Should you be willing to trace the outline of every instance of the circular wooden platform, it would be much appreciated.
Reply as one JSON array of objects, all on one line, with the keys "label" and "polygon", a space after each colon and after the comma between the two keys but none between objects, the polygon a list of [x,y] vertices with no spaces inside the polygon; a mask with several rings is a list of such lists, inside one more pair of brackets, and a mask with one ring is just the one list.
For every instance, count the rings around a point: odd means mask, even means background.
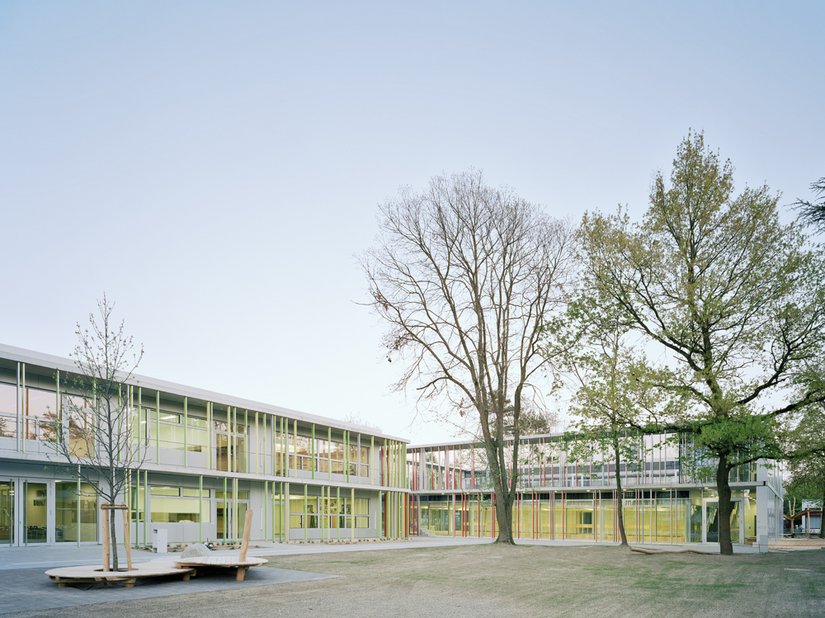
[{"label": "circular wooden platform", "polygon": [[111,571],[105,572],[100,565],[65,567],[50,569],[44,573],[61,587],[70,584],[122,583],[128,588],[133,587],[137,579],[164,577],[175,575],[181,575],[184,581],[188,581],[195,569],[188,567],[180,567],[167,560],[153,560],[147,562],[134,565],[132,570]]},{"label": "circular wooden platform", "polygon": [[236,581],[244,581],[245,575],[249,568],[262,565],[268,562],[267,558],[249,557],[245,561],[240,561],[238,557],[227,555],[219,555],[217,556],[206,556],[187,558],[175,560],[175,565],[179,567],[196,569],[199,568],[237,568]]}]

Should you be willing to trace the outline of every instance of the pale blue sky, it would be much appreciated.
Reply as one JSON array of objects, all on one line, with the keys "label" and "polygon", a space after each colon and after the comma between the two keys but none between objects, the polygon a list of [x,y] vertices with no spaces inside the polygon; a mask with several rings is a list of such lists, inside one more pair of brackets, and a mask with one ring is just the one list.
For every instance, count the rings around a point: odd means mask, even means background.
[{"label": "pale blue sky", "polygon": [[667,168],[688,128],[704,130],[707,142],[735,163],[739,187],[766,182],[789,203],[825,172],[825,93],[824,2],[508,2],[308,3],[244,2],[38,2],[2,0],[0,4],[0,225],[5,276],[0,304],[0,342],[66,356],[74,344],[73,325],[87,314],[105,289],[147,352],[140,373],[342,419],[349,414],[416,441],[448,439],[449,428],[413,420],[414,398],[388,392],[400,369],[385,362],[379,339],[384,329],[360,302],[367,289],[356,259],[375,235],[377,204],[405,185],[421,188],[432,175],[479,167],[492,185],[506,184],[555,215],[578,219],[584,210],[629,203],[632,213],[642,213],[654,171]]}]

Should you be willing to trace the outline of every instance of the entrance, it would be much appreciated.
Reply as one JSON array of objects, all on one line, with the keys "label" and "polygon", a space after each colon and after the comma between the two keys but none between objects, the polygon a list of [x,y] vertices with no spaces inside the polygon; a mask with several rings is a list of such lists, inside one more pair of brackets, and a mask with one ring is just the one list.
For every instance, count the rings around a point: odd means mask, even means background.
[{"label": "entrance", "polygon": [[231,492],[216,492],[217,497],[216,504],[216,535],[217,539],[227,541],[241,538],[243,533],[243,528],[249,501],[249,490],[240,490],[238,493],[238,500],[233,500]]},{"label": "entrance", "polygon": [[8,479],[0,479],[0,546],[21,546],[53,542],[50,533],[53,528],[52,513],[49,508],[52,490],[52,483],[32,481],[25,479]]},{"label": "entrance", "polygon": [[14,485],[11,480],[0,480],[0,546],[15,545],[15,496]]},{"label": "entrance", "polygon": [[[717,498],[703,500],[702,533],[702,542],[709,543],[719,542],[719,503]],[[731,500],[731,542],[744,544],[744,515],[743,500]]]}]

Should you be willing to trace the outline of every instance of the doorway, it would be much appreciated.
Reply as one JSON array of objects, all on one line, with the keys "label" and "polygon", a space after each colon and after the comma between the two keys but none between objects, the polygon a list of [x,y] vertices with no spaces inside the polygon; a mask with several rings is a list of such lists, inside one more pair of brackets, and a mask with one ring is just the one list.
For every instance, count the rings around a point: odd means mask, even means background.
[{"label": "doorway", "polygon": [[241,490],[237,492],[238,498],[234,499],[231,492],[216,492],[217,497],[216,504],[216,536],[218,540],[230,541],[242,538],[246,513],[249,507],[249,490]]},{"label": "doorway", "polygon": [[7,546],[14,545],[16,540],[15,529],[15,497],[14,482],[10,480],[0,480],[0,546]]},{"label": "doorway", "polygon": [[53,482],[14,478],[0,479],[0,546],[22,546],[48,543],[53,542],[53,532],[54,527],[52,503],[53,499]]},{"label": "doorway", "polygon": [[[719,502],[717,498],[707,499],[703,499],[702,526],[702,542],[707,543],[715,543],[719,541]],[[743,501],[739,499],[730,501],[731,507],[731,542],[744,544],[744,514]]]}]

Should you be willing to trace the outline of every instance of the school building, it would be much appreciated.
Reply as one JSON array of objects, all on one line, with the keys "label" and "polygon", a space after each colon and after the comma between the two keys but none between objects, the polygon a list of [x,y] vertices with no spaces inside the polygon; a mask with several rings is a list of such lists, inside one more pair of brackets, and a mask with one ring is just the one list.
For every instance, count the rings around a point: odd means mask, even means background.
[{"label": "school building", "polygon": [[[229,542],[240,538],[247,509],[253,512],[252,540],[275,542],[350,541],[428,534],[495,538],[495,499],[482,445],[473,441],[410,446],[407,440],[357,425],[137,375],[123,389],[130,431],[146,451],[143,461],[131,471],[123,502],[129,505],[131,542],[137,546],[152,545],[155,530],[165,530],[170,543]],[[689,436],[643,436],[631,445],[634,454],[620,469],[625,494],[616,496],[614,467],[604,454],[575,455],[563,435],[540,435],[521,438],[517,500],[514,506],[514,535],[518,538],[617,542],[617,511],[622,508],[629,541],[651,543],[712,542],[718,540],[718,498],[715,492],[713,459],[704,456]],[[55,451],[55,441],[76,439],[66,410],[82,407],[83,393],[74,387],[76,368],[71,360],[0,344],[0,549],[38,544],[101,543],[101,502],[92,487]],[[782,536],[782,481],[772,468],[756,461],[731,472],[733,541],[767,548],[768,538]]]}]

